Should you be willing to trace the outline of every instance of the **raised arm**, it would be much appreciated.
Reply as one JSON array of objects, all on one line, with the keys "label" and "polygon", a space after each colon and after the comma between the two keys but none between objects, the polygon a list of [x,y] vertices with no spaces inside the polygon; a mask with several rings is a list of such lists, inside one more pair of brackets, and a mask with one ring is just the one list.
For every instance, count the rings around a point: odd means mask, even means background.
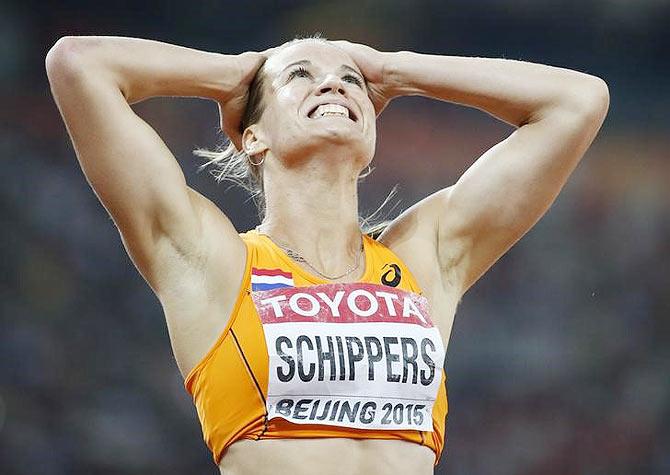
[{"label": "raised arm", "polygon": [[425,245],[418,259],[438,261],[446,283],[463,293],[539,220],[551,205],[595,137],[606,115],[609,104],[608,86],[601,78],[571,70],[514,60],[429,55],[411,52],[381,53],[365,46],[342,42],[341,46],[347,48],[366,75],[366,70],[358,61],[366,63],[374,82],[369,90],[386,100],[403,95],[420,95],[478,108],[518,128],[509,137],[486,152],[453,185],[435,193],[408,210],[386,236],[406,243],[407,253],[417,249],[417,241]]},{"label": "raised arm", "polygon": [[62,115],[82,169],[89,183],[119,229],[125,246],[138,269],[157,294],[168,291],[162,266],[171,255],[178,255],[190,265],[204,266],[210,251],[206,226],[211,225],[211,216],[217,216],[218,244],[229,256],[244,256],[243,245],[233,226],[215,205],[187,185],[179,164],[155,131],[131,109],[130,104],[155,96],[197,96],[216,100],[222,106],[239,94],[245,78],[255,70],[251,63],[260,61],[260,56],[252,58],[210,53],[150,40],[118,37],[63,37],[53,46],[46,57],[46,68],[53,95]]}]

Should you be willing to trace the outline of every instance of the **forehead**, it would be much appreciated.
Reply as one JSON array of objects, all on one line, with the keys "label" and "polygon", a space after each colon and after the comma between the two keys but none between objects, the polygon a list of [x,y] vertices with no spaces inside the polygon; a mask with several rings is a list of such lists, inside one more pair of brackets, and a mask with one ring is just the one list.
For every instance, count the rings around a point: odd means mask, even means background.
[{"label": "forehead", "polygon": [[275,78],[279,74],[289,65],[297,61],[307,60],[317,67],[334,70],[345,64],[353,68],[357,71],[360,71],[349,55],[342,49],[332,44],[319,41],[304,41],[283,48],[268,59],[265,65],[266,73]]}]

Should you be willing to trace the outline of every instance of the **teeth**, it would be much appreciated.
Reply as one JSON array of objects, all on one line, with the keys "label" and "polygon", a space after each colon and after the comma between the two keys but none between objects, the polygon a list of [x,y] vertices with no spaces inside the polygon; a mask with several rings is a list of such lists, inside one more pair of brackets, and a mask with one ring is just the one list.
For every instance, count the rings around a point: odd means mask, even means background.
[{"label": "teeth", "polygon": [[337,115],[349,118],[349,112],[347,108],[343,106],[334,104],[325,104],[319,106],[312,115],[313,119],[327,115]]}]

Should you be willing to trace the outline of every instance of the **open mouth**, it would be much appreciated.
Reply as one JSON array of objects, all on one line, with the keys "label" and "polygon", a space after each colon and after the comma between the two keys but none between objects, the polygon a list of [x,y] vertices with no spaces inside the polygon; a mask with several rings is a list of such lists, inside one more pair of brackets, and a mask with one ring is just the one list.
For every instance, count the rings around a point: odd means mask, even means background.
[{"label": "open mouth", "polygon": [[316,119],[324,117],[337,117],[346,118],[355,122],[357,122],[357,116],[347,107],[339,104],[325,103],[327,104],[316,105],[308,114],[308,118],[312,119]]}]

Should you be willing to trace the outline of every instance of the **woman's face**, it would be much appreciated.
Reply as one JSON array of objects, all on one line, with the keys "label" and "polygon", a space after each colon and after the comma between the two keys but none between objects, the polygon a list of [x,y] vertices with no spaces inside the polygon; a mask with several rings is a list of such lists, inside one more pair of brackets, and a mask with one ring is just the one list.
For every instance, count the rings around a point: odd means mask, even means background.
[{"label": "woman's face", "polygon": [[288,164],[318,155],[330,155],[345,158],[361,170],[371,161],[375,150],[376,130],[374,106],[368,95],[365,81],[359,69],[349,55],[334,45],[318,41],[304,41],[281,49],[267,60],[264,67],[266,76],[265,109],[259,124],[259,135],[274,156]]}]

